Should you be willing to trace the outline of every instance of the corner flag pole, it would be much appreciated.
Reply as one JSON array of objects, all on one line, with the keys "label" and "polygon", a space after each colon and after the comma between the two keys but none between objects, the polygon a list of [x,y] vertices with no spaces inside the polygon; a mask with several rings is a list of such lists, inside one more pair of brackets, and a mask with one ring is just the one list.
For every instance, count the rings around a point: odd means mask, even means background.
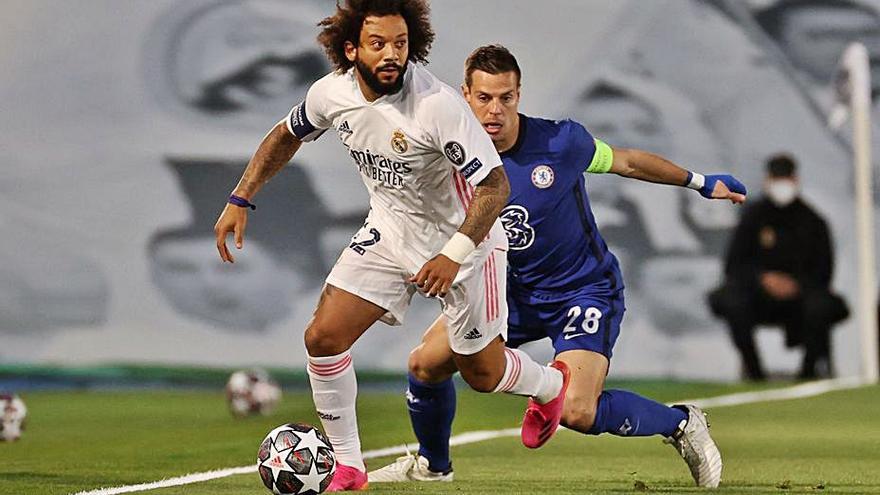
[{"label": "corner flag pole", "polygon": [[[849,45],[842,56],[838,90],[841,97],[849,100],[841,103],[847,104],[852,117],[855,189],[855,202],[858,272],[858,289],[857,315],[860,332],[862,375],[866,383],[878,383],[878,345],[877,282],[875,256],[873,187],[871,153],[871,86],[868,51],[863,44],[857,42]],[[842,120],[838,114],[838,123]]]}]

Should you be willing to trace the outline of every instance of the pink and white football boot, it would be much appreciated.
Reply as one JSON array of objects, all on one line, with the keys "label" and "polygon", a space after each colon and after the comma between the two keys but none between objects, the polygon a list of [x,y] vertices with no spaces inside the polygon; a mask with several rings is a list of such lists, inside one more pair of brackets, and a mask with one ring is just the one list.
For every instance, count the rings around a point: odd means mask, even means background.
[{"label": "pink and white football boot", "polygon": [[564,362],[556,360],[549,366],[559,370],[563,376],[563,382],[559,393],[556,398],[544,404],[538,403],[534,398],[530,398],[525,413],[521,433],[522,443],[529,448],[538,448],[545,444],[555,433],[559,425],[562,416],[564,399],[570,380],[570,370]]},{"label": "pink and white football boot", "polygon": [[329,486],[327,487],[326,492],[359,491],[368,489],[368,480],[367,473],[358,469],[341,464],[337,464],[334,476]]}]

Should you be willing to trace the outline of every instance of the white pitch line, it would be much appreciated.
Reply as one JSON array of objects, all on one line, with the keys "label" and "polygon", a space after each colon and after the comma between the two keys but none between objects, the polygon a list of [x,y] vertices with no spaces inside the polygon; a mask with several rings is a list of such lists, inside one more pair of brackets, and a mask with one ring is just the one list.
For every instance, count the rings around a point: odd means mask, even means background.
[{"label": "white pitch line", "polygon": [[254,465],[223,469],[191,474],[148,483],[109,488],[103,488],[95,490],[78,492],[76,495],[112,495],[151,490],[212,480],[238,474],[250,473],[256,471],[256,465]]},{"label": "white pitch line", "polygon": [[[252,465],[191,474],[148,483],[78,492],[73,495],[113,495],[158,489],[212,480],[239,474],[256,472],[256,464]],[[521,433],[519,428],[509,428],[511,429],[475,431],[467,432],[453,436],[450,440],[450,445],[454,446],[474,443],[496,438],[517,436]],[[409,445],[400,445],[366,451],[363,454],[364,460],[402,454],[408,452]],[[413,444],[416,448],[419,444]]]},{"label": "white pitch line", "polygon": [[[694,404],[702,408],[725,407],[754,403],[814,397],[830,392],[858,388],[867,384],[858,377],[836,379],[809,382],[785,388],[730,394],[721,396],[680,401],[674,402]],[[235,475],[256,472],[256,465],[244,466],[191,474],[147,483],[77,492],[72,495],[114,495],[158,489],[212,480]],[[464,445],[497,438],[519,436],[520,428],[510,428],[511,429],[475,431],[454,435],[450,440],[450,446]],[[406,444],[363,452],[364,459],[370,459],[403,454],[410,450]]]},{"label": "white pitch line", "polygon": [[867,385],[860,377],[843,378],[808,382],[793,386],[784,388],[730,394],[715,397],[678,401],[674,403],[680,404],[684,403],[696,405],[702,408],[733,406],[753,403],[795,399],[811,397],[831,392],[856,388]]}]

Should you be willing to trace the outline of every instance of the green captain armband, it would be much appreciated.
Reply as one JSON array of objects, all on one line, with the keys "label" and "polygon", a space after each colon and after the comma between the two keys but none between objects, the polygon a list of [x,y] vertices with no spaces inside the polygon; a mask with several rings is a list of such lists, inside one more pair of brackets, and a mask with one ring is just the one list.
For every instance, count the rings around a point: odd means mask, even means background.
[{"label": "green captain armband", "polygon": [[595,151],[591,163],[585,171],[589,173],[602,174],[606,173],[611,169],[613,161],[613,151],[611,147],[603,141],[594,138],[595,146]]}]

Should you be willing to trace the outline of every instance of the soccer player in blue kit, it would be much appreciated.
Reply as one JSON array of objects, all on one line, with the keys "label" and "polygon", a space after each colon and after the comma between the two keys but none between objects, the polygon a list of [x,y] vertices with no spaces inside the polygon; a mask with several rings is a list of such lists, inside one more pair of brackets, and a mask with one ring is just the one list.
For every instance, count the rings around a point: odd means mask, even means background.
[{"label": "soccer player in blue kit", "polygon": [[[518,114],[521,72],[514,56],[500,45],[478,47],[466,60],[463,94],[499,152],[511,185],[509,203],[500,215],[509,240],[507,294],[509,310],[507,352],[514,362],[522,351],[514,349],[523,343],[550,337],[558,360],[565,362],[572,373],[563,404],[562,425],[589,435],[647,436],[662,435],[684,458],[697,485],[716,488],[721,480],[722,461],[703,412],[693,404],[670,407],[625,390],[603,390],[610,360],[624,312],[624,286],[618,263],[598,231],[586,192],[582,173],[612,173],[629,178],[696,189],[705,198],[745,202],[746,188],[731,175],[702,175],[688,171],[660,157],[641,150],[613,148],[592,136],[581,124],[570,120],[553,121]],[[408,455],[368,475],[371,482],[412,481],[451,481],[453,474],[448,447],[455,407],[455,392],[452,379],[455,369],[442,315],[425,334],[422,342],[410,355],[407,397],[412,424],[420,445],[418,456]],[[499,387],[515,379],[516,367],[503,377]]]}]

